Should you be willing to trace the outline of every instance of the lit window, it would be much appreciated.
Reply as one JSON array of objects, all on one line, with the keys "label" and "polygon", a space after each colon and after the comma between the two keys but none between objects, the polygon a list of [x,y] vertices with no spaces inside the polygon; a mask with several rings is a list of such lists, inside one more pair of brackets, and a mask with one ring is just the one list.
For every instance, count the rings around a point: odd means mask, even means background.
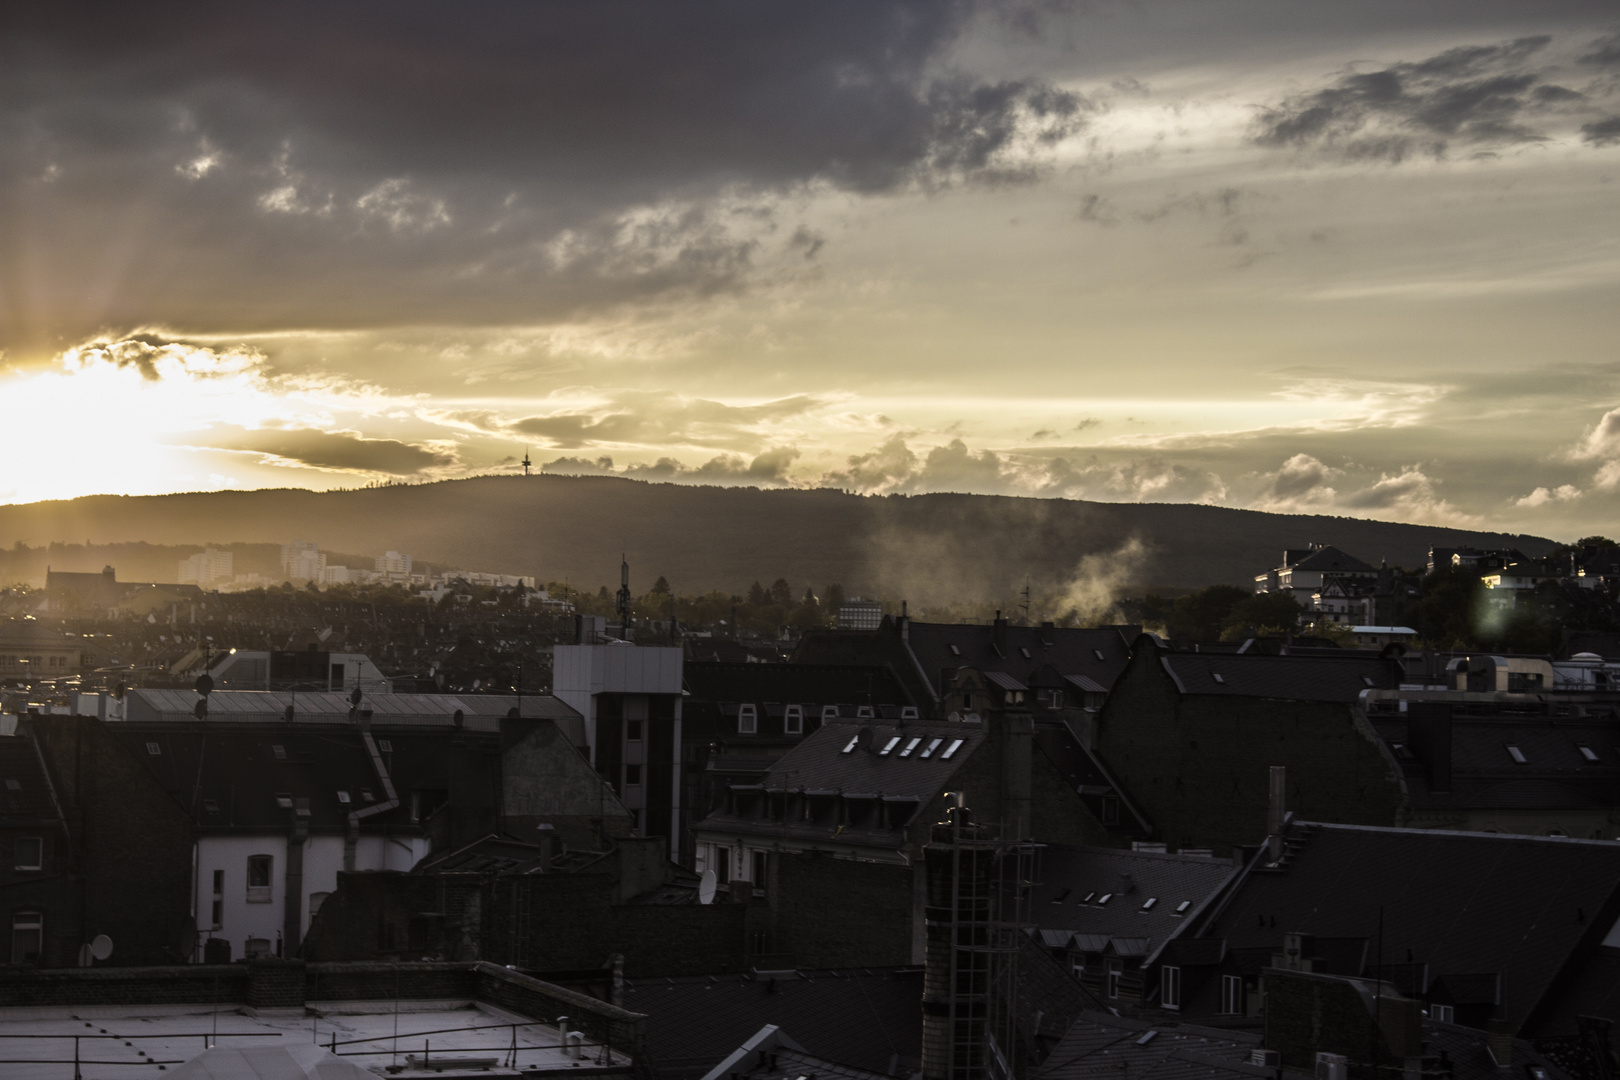
[{"label": "lit window", "polygon": [[757,734],[758,721],[757,716],[757,707],[753,704],[745,704],[739,707],[738,718],[738,732],[744,734]]},{"label": "lit window", "polygon": [[937,737],[931,739],[927,745],[921,752],[919,756],[922,758],[929,758],[944,740]]},{"label": "lit window", "polygon": [[786,706],[784,714],[784,733],[789,734],[802,734],[804,727],[804,714],[802,705],[793,704]]},{"label": "lit window", "polygon": [[920,737],[913,737],[907,744],[898,756],[902,757],[906,757],[910,756],[922,740]]},{"label": "lit window", "polygon": [[958,751],[963,744],[965,740],[961,739],[953,739],[947,748],[942,752],[940,756],[942,760],[948,760]]},{"label": "lit window", "polygon": [[43,838],[19,838],[15,841],[14,854],[14,869],[21,871],[34,871],[41,870],[43,866]]},{"label": "lit window", "polygon": [[1161,1005],[1168,1009],[1180,1009],[1181,973],[1179,967],[1167,965],[1161,968],[1160,977]]},{"label": "lit window", "polygon": [[844,748],[840,753],[848,754],[853,752],[859,743],[859,734],[850,739]]},{"label": "lit window", "polygon": [[19,965],[39,962],[41,956],[43,943],[43,916],[41,912],[21,911],[13,914],[13,930],[11,962]]},{"label": "lit window", "polygon": [[247,863],[247,903],[269,903],[272,899],[272,882],[273,856],[266,854],[248,856]]},{"label": "lit window", "polygon": [[1594,749],[1587,745],[1579,745],[1578,749],[1585,761],[1595,763],[1600,761],[1600,757]]},{"label": "lit window", "polygon": [[880,756],[886,756],[892,751],[901,740],[901,736],[896,736],[890,738],[880,752]]},{"label": "lit window", "polygon": [[1221,986],[1221,1000],[1220,1013],[1228,1015],[1240,1015],[1244,1013],[1244,987],[1242,977],[1233,975],[1223,975]]},{"label": "lit window", "polygon": [[1512,760],[1517,764],[1527,764],[1527,758],[1519,747],[1514,745],[1507,745],[1505,748]]}]

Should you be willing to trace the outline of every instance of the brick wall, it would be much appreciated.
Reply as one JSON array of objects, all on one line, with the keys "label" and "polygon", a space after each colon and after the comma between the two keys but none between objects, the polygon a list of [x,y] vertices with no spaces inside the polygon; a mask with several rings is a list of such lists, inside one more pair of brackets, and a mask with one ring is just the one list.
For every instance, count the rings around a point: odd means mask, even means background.
[{"label": "brick wall", "polygon": [[246,1002],[248,971],[245,965],[186,965],[159,967],[66,968],[46,971],[23,968],[0,968],[0,1006],[71,1006],[147,1004],[222,1004],[233,1008]]},{"label": "brick wall", "polygon": [[792,966],[808,969],[860,966],[901,966],[913,963],[915,872],[912,867],[838,859],[824,855],[774,855],[769,859],[767,897],[774,938],[773,951],[791,957]]}]

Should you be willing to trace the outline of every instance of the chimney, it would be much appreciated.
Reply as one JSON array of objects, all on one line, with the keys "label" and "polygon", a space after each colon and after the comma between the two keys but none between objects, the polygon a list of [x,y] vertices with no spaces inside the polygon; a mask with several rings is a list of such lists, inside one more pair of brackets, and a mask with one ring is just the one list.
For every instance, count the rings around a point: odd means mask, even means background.
[{"label": "chimney", "polygon": [[1003,657],[1007,656],[1008,640],[1008,620],[1002,617],[1002,613],[998,608],[993,625],[993,645],[998,655]]},{"label": "chimney", "polygon": [[909,627],[910,623],[908,611],[908,601],[902,600],[902,611],[898,620],[900,632],[901,641],[909,641]]},{"label": "chimney", "polygon": [[556,835],[554,826],[549,823],[543,823],[537,826],[538,836],[539,855],[538,872],[543,874],[552,873],[552,865],[556,852]]},{"label": "chimney", "polygon": [[1425,766],[1430,787],[1434,792],[1450,792],[1452,787],[1452,706],[1443,702],[1412,701],[1407,704],[1409,743],[1413,752]]},{"label": "chimney", "polygon": [[1492,1060],[1498,1069],[1511,1069],[1513,1061],[1512,1031],[1507,1020],[1499,1015],[1489,1020],[1486,1031],[1487,1049]]},{"label": "chimney", "polygon": [[1280,863],[1283,853],[1283,833],[1286,816],[1286,766],[1271,766],[1269,777],[1267,860],[1270,864]]},{"label": "chimney", "polygon": [[1050,647],[1055,643],[1055,623],[1051,621],[1044,621],[1040,623],[1040,638],[1043,645]]},{"label": "chimney", "polygon": [[1134,890],[1134,880],[1131,874],[1122,872],[1119,876],[1117,888],[1117,894],[1123,896],[1129,896]]}]

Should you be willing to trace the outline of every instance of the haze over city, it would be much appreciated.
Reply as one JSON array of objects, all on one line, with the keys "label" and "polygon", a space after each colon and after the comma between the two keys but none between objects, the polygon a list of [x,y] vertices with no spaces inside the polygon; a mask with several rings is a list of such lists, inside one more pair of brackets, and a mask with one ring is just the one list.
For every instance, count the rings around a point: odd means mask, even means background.
[{"label": "haze over city", "polygon": [[693,6],[409,5],[42,5],[9,12],[0,44],[0,375],[9,450],[0,501],[268,486],[330,487],[513,471],[527,452],[538,468],[701,483],[837,487],[860,492],[951,491],[1210,504],[1581,536],[1611,520],[1620,472],[1615,181],[1620,172],[1620,25],[1604,3],[1197,3],[713,4]]}]

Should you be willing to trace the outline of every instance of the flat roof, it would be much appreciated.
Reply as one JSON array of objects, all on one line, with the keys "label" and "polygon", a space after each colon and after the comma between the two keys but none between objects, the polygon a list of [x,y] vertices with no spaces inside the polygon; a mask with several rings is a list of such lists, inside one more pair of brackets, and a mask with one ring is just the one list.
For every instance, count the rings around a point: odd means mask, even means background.
[{"label": "flat roof", "polygon": [[[450,1001],[310,1002],[305,1009],[266,1010],[188,1005],[0,1008],[0,1072],[10,1080],[59,1080],[72,1074],[76,1035],[83,1075],[94,1080],[148,1080],[168,1074],[211,1046],[240,1048],[314,1043],[377,1075],[401,1078],[443,1078],[472,1073],[485,1077],[513,1077],[556,1069],[579,1073],[625,1072],[631,1063],[628,1055],[608,1050],[608,1062],[602,1062],[602,1047],[585,1038],[582,1061],[572,1058],[554,1022],[538,1022],[482,1002]],[[423,1054],[432,1058],[496,1058],[493,1067],[422,1068]]]}]

